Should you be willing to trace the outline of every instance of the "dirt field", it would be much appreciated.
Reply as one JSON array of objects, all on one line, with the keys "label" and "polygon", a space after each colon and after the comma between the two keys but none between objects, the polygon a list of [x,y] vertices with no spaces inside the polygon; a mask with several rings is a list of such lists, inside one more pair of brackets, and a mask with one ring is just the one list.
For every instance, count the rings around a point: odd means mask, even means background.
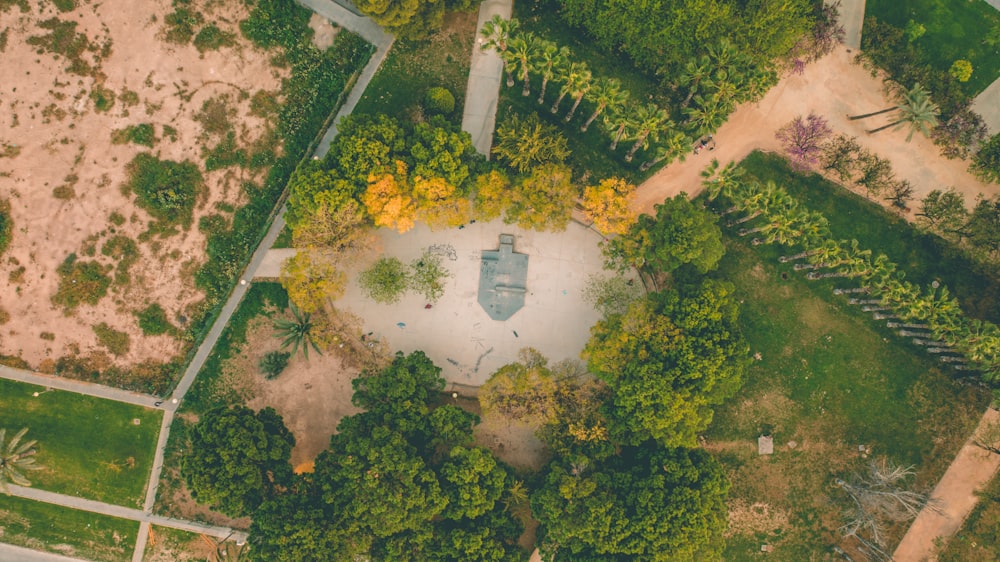
[{"label": "dirt field", "polygon": [[[0,51],[6,63],[0,67],[0,147],[7,147],[0,159],[0,199],[10,199],[14,229],[12,244],[0,261],[0,302],[12,319],[0,334],[0,354],[20,356],[34,369],[51,370],[52,360],[68,353],[101,349],[92,326],[103,322],[130,337],[129,349],[112,360],[123,367],[148,359],[165,360],[182,350],[183,342],[169,335],[143,336],[132,313],[158,302],[174,325],[180,327],[203,296],[194,287],[192,275],[204,258],[205,236],[197,229],[198,218],[212,212],[228,217],[239,202],[241,182],[260,178],[236,166],[205,173],[203,149],[220,143],[219,133],[195,118],[207,100],[223,101],[239,146],[248,146],[268,133],[263,120],[250,114],[250,97],[261,90],[276,92],[284,71],[271,67],[268,53],[255,49],[239,35],[237,24],[246,14],[243,2],[196,1],[190,6],[204,17],[197,30],[212,22],[235,43],[202,53],[192,45],[168,42],[166,23],[173,8],[169,0],[100,3],[78,0],[76,9],[61,14],[50,2],[24,2],[24,13],[15,4],[0,14]],[[120,189],[127,177],[126,166],[136,154],[148,151],[173,161],[192,160],[200,167],[206,181],[190,228],[172,236],[140,235],[149,230],[150,216],[136,205],[135,196]],[[101,253],[108,238],[123,235],[139,247],[127,282],[113,282],[107,295],[95,305],[83,304],[68,314],[51,300],[60,281],[55,269],[72,253],[109,267],[118,261]],[[152,124],[156,139],[154,147],[112,143],[113,132],[144,123]],[[58,18],[61,34],[51,44],[57,55],[28,38],[55,35],[50,18]],[[77,24],[67,34],[68,22]]]}]

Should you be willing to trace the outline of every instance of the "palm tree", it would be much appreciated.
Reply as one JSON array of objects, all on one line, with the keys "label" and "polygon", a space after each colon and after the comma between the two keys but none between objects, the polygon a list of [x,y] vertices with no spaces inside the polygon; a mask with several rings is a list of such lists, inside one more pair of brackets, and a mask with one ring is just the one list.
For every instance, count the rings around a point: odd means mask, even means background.
[{"label": "palm tree", "polygon": [[621,85],[619,81],[615,79],[606,79],[602,78],[595,81],[587,95],[596,105],[595,110],[587,120],[581,127],[581,132],[586,132],[593,121],[604,111],[610,107],[612,111],[621,106],[628,100],[629,92],[621,89]]},{"label": "palm tree", "polygon": [[673,127],[673,122],[670,121],[668,112],[654,104],[648,104],[640,107],[637,113],[637,132],[636,141],[625,157],[625,162],[630,162],[640,147],[644,146],[649,136],[658,137],[660,132]]},{"label": "palm tree", "polygon": [[499,53],[501,59],[507,76],[506,85],[509,88],[514,86],[514,75],[518,62],[516,54],[512,49],[508,48],[507,50]]},{"label": "palm tree", "polygon": [[[527,97],[530,93],[530,71],[535,67],[535,62],[542,47],[541,41],[531,32],[519,34],[519,35],[511,39],[509,47],[512,57],[517,63],[519,77],[523,82],[522,96]],[[512,86],[512,83],[508,83],[508,87]]]},{"label": "palm tree", "polygon": [[672,135],[668,136],[665,141],[657,145],[654,149],[651,159],[640,165],[639,171],[645,171],[660,162],[669,158],[677,157],[684,162],[686,151],[690,149],[692,140],[684,133],[680,131],[675,131]]},{"label": "palm tree", "polygon": [[702,56],[689,61],[686,64],[678,77],[678,85],[689,89],[685,98],[682,102],[681,107],[686,109],[692,98],[698,91],[701,85],[702,81],[710,77],[712,68],[712,64],[708,56],[702,55]]},{"label": "palm tree", "polygon": [[538,104],[544,103],[544,98],[548,82],[552,79],[564,72],[566,63],[568,63],[571,53],[568,47],[558,47],[554,42],[548,41],[543,41],[539,50],[538,56],[536,60],[536,69],[541,74],[542,80],[541,87],[538,99]]},{"label": "palm tree", "polygon": [[841,249],[839,243],[832,239],[826,239],[818,246],[790,256],[780,256],[777,260],[781,263],[785,263],[823,254],[830,256],[835,256]]},{"label": "palm tree", "polygon": [[565,96],[569,95],[577,100],[570,113],[570,118],[584,95],[590,88],[592,80],[592,74],[585,63],[571,63],[563,77],[563,84],[560,90],[560,95],[551,109],[552,114],[557,113],[560,105]]},{"label": "palm tree", "polygon": [[700,173],[703,178],[703,185],[708,192],[708,200],[713,201],[721,195],[729,198],[730,194],[739,182],[739,178],[743,175],[744,169],[737,166],[735,162],[731,162],[719,171],[719,163],[717,159],[713,159],[708,167]]},{"label": "palm tree", "polygon": [[35,440],[20,442],[29,429],[25,427],[6,442],[6,428],[0,428],[0,492],[9,493],[8,484],[12,483],[21,486],[31,486],[30,481],[23,475],[22,471],[31,470],[38,470],[43,467],[35,464],[34,456],[37,452],[34,448]]},{"label": "palm tree", "polygon": [[481,40],[481,47],[483,50],[492,49],[500,53],[505,52],[512,37],[518,32],[519,24],[516,20],[510,20],[504,19],[499,15],[494,15],[492,19],[485,22],[480,32]]},{"label": "palm tree", "polygon": [[294,318],[293,320],[281,318],[274,320],[275,336],[282,338],[281,348],[285,349],[290,346],[292,347],[291,354],[295,354],[301,346],[304,357],[308,360],[308,350],[310,346],[318,353],[322,355],[322,352],[314,340],[312,332],[313,325],[310,313],[303,313],[296,307],[294,303],[290,303],[290,309]]},{"label": "palm tree", "polygon": [[603,120],[605,127],[612,136],[612,142],[610,146],[610,151],[615,151],[619,142],[624,139],[630,138],[637,125],[636,112],[636,106],[627,102],[615,110],[606,112]]},{"label": "palm tree", "polygon": [[937,125],[937,117],[941,110],[930,98],[930,93],[917,82],[911,89],[904,92],[896,105],[882,110],[866,114],[850,116],[849,119],[854,120],[863,119],[894,111],[900,112],[897,120],[885,126],[866,131],[870,134],[874,134],[888,128],[910,124],[910,129],[907,142],[911,140],[914,132],[919,131],[925,135],[929,135],[930,129]]},{"label": "palm tree", "polygon": [[731,74],[724,69],[720,69],[711,77],[705,80],[705,89],[720,100],[723,106],[732,107],[739,92],[739,83],[743,79],[735,74]]},{"label": "palm tree", "polygon": [[738,57],[737,51],[730,40],[723,38],[716,44],[708,46],[709,57],[716,70],[723,70],[728,72],[731,69]]},{"label": "palm tree", "polygon": [[688,117],[687,125],[691,128],[699,135],[703,135],[711,133],[718,129],[725,121],[727,112],[720,99],[716,96],[712,96],[705,98],[699,95],[695,97],[696,107],[689,107],[684,110]]}]

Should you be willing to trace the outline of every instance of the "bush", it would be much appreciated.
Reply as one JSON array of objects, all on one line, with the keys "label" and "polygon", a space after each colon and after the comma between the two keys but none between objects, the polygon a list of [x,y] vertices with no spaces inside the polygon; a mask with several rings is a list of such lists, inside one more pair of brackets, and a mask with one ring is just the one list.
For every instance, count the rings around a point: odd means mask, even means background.
[{"label": "bush", "polygon": [[92,327],[100,344],[107,348],[113,355],[118,356],[126,355],[130,348],[130,336],[125,332],[119,331],[112,328],[106,323],[103,322]]},{"label": "bush", "polygon": [[137,194],[139,205],[145,209],[154,217],[167,224],[177,224],[190,225],[195,204],[202,185],[202,175],[197,166],[188,160],[181,163],[160,159],[148,153],[140,153],[128,164],[129,179],[127,187]]},{"label": "bush", "polygon": [[156,142],[155,131],[152,124],[146,123],[127,127],[122,129],[118,129],[112,132],[112,144],[124,144],[129,142],[140,145],[152,148]]},{"label": "bush", "polygon": [[190,10],[184,6],[187,2],[174,0],[175,11],[166,15],[164,20],[167,26],[166,39],[170,42],[178,44],[188,44],[194,35],[194,27],[203,23],[203,17],[199,12]]},{"label": "bush", "polygon": [[399,259],[392,257],[388,258],[382,257],[373,266],[360,274],[358,280],[359,284],[369,298],[383,304],[390,304],[398,302],[409,286],[409,274],[405,265]]},{"label": "bush", "polygon": [[107,112],[114,106],[115,100],[115,93],[112,91],[101,86],[95,86],[89,95],[90,99],[94,102],[95,110],[98,112]]},{"label": "bush", "polygon": [[9,245],[12,239],[13,225],[9,201],[0,198],[0,254],[1,256]]},{"label": "bush", "polygon": [[271,351],[263,356],[260,360],[259,367],[262,374],[269,380],[275,378],[283,372],[287,365],[291,356],[291,352],[275,351]]},{"label": "bush", "polygon": [[424,107],[427,112],[431,114],[436,114],[449,115],[455,110],[455,100],[454,96],[447,88],[441,87],[432,87],[426,92],[424,100]]},{"label": "bush", "polygon": [[94,261],[78,261],[75,253],[69,255],[66,259],[57,269],[60,280],[56,294],[51,299],[53,303],[64,306],[68,313],[81,304],[87,304],[96,305],[107,293],[111,280],[106,273],[109,268],[105,267]]},{"label": "bush", "polygon": [[126,236],[122,235],[117,235],[110,238],[103,246],[101,252],[103,255],[111,257],[118,260],[117,267],[114,279],[116,284],[123,285],[127,285],[130,281],[129,269],[137,260],[139,256],[138,247],[134,241]]},{"label": "bush", "polygon": [[968,60],[961,59],[954,61],[949,70],[949,74],[954,78],[960,82],[966,82],[971,78],[973,71],[973,66]]},{"label": "bush", "polygon": [[165,310],[157,303],[153,303],[143,310],[134,312],[138,320],[138,324],[144,335],[158,335],[166,333],[175,329],[168,319]]},{"label": "bush", "polygon": [[231,46],[235,44],[235,38],[233,34],[225,32],[213,24],[209,24],[201,29],[194,38],[194,46],[202,53],[209,50],[217,50],[225,46]]}]

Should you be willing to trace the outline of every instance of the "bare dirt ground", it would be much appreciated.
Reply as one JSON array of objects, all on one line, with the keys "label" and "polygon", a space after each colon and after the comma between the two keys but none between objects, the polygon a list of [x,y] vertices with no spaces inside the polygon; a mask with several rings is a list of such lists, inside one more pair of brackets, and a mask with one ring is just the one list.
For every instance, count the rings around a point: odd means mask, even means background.
[{"label": "bare dirt ground", "polygon": [[[676,162],[662,169],[638,188],[634,208],[643,212],[651,212],[654,205],[683,191],[693,195],[701,190],[701,172],[715,157],[723,164],[744,159],[754,149],[779,152],[780,144],[775,138],[775,132],[796,117],[815,113],[827,119],[834,132],[855,136],[861,145],[891,162],[897,178],[909,180],[914,188],[913,209],[919,208],[919,201],[932,190],[953,187],[965,195],[967,204],[974,205],[977,194],[991,195],[1000,192],[1000,186],[982,183],[967,172],[967,161],[945,159],[931,140],[918,134],[907,144],[907,130],[887,130],[872,136],[864,131],[886,123],[886,115],[852,122],[846,117],[891,107],[894,103],[884,95],[881,78],[873,78],[871,73],[853,62],[854,55],[841,45],[834,52],[806,68],[803,74],[787,76],[758,103],[741,105],[715,135],[716,150],[688,156],[684,162]],[[906,217],[914,217],[912,209]]]},{"label": "bare dirt ground", "polygon": [[[131,270],[131,283],[115,286],[96,306],[82,305],[71,316],[50,302],[59,281],[56,269],[72,252],[111,266],[114,260],[101,254],[102,245],[111,235],[124,235],[135,241],[148,227],[149,215],[136,206],[134,195],[121,193],[127,165],[137,153],[149,150],[173,161],[193,160],[204,171],[202,147],[217,143],[194,118],[208,99],[226,95],[239,144],[251,143],[268,129],[262,120],[249,114],[249,97],[260,90],[277,91],[283,72],[270,66],[268,53],[256,50],[238,34],[237,23],[245,17],[246,6],[239,2],[196,2],[191,6],[225,32],[234,33],[235,45],[202,54],[190,43],[181,46],[165,41],[164,17],[172,11],[170,0],[101,3],[81,0],[73,11],[59,14],[52,3],[25,2],[27,13],[14,6],[0,14],[0,29],[5,29],[0,70],[0,144],[16,145],[16,155],[0,159],[0,199],[10,199],[14,227],[13,242],[0,262],[0,301],[13,320],[0,332],[0,354],[20,356],[33,368],[77,348],[84,354],[99,347],[92,326],[102,322],[131,336],[131,349],[114,361],[123,367],[147,359],[166,360],[182,349],[182,342],[168,336],[142,336],[132,313],[157,301],[174,323],[203,297],[193,286],[192,274],[204,259],[205,236],[195,226],[174,236],[138,242],[139,256]],[[38,24],[53,17],[76,24],[76,32],[85,35],[91,47],[79,56],[91,69],[81,75],[65,71],[70,61],[26,42],[31,37],[50,33]],[[193,220],[211,212],[228,215],[239,201],[241,181],[256,179],[240,168],[226,168],[205,174],[206,185]],[[152,123],[158,140],[152,150],[135,144],[112,144],[112,131],[143,123]],[[102,88],[117,99],[108,110],[98,111],[92,93]],[[108,221],[114,211],[126,220],[119,226]],[[172,137],[164,130],[167,125],[177,131]],[[53,195],[57,187],[63,198]]]}]

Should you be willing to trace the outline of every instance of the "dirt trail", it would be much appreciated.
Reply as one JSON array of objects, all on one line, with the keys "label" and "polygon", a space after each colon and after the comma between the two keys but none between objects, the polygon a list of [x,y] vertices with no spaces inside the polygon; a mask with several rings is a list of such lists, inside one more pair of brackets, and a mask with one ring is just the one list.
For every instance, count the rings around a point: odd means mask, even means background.
[{"label": "dirt trail", "polygon": [[920,200],[932,190],[953,186],[965,195],[967,203],[972,204],[981,192],[990,195],[1000,192],[1000,186],[982,183],[968,173],[966,161],[944,159],[930,139],[915,134],[910,143],[905,142],[907,130],[887,130],[875,135],[866,135],[865,130],[888,122],[885,115],[857,121],[848,121],[848,115],[870,112],[891,106],[892,102],[883,95],[881,79],[872,77],[870,72],[853,63],[853,55],[843,46],[807,68],[803,74],[786,76],[760,103],[742,105],[716,133],[717,149],[690,156],[683,162],[676,162],[662,169],[639,187],[634,207],[643,212],[652,212],[653,205],[684,191],[691,195],[701,190],[701,171],[716,157],[722,164],[743,160],[752,150],[780,151],[780,146],[774,135],[775,131],[796,117],[815,113],[827,119],[834,132],[856,136],[861,145],[891,162],[897,178],[909,180],[914,188],[913,208],[918,208]]}]

